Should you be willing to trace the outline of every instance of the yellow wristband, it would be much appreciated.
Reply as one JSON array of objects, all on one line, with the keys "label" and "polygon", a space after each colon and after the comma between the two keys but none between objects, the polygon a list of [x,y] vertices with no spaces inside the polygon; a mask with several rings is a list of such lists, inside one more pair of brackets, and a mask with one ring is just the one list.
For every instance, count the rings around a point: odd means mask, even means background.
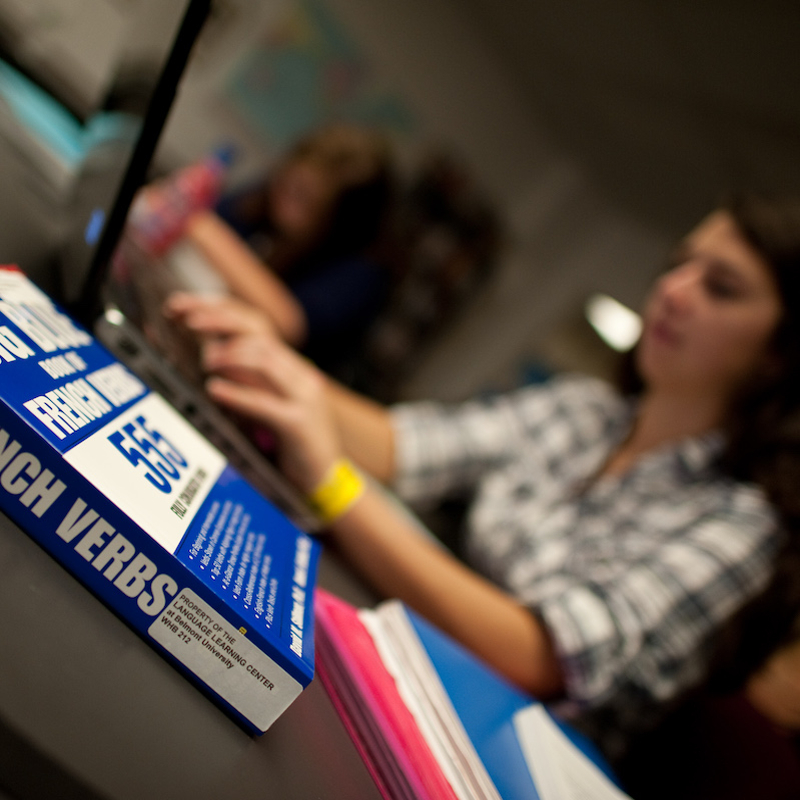
[{"label": "yellow wristband", "polygon": [[325,524],[331,523],[343,515],[358,500],[365,490],[365,482],[355,467],[348,459],[339,458],[331,467],[319,485],[312,491],[308,497],[309,502],[315,512]]}]

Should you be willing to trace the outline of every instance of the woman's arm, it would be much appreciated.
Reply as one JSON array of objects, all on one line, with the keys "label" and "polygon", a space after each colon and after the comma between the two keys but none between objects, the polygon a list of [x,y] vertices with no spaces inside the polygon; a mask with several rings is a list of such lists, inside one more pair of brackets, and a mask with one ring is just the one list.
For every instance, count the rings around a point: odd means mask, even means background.
[{"label": "woman's arm", "polygon": [[374,401],[356,393],[330,378],[325,378],[325,387],[326,401],[330,407],[340,435],[344,452],[363,470],[382,483],[390,485],[395,475],[395,449],[394,434],[389,413],[386,408]]},{"label": "woman's arm", "polygon": [[[460,562],[429,537],[425,536],[377,485],[369,485],[349,509],[330,525],[330,534],[357,570],[383,595],[399,597],[492,664],[514,682],[542,697],[558,694],[563,688],[563,676],[546,628],[526,607]],[[209,393],[217,402],[269,426],[276,434],[281,468],[301,490],[309,494],[317,488],[346,449],[343,443],[360,418],[383,434],[388,423],[379,407],[359,405],[357,397],[337,388],[331,391],[329,382],[311,364],[279,342],[261,337],[237,337],[211,343],[206,350],[206,366],[219,375],[208,382]]]},{"label": "woman's arm", "polygon": [[282,338],[294,346],[302,345],[307,333],[305,311],[285,285],[264,263],[259,260],[237,233],[212,211],[204,211],[193,215],[187,226],[186,235],[189,240],[199,247],[226,283],[233,294],[257,307],[267,315]]},{"label": "woman's arm", "polygon": [[547,630],[537,617],[508,594],[461,562],[429,536],[419,533],[405,515],[377,488],[372,485],[346,514],[332,524],[329,530],[338,547],[359,574],[383,596],[400,598],[475,653],[517,685],[541,698],[553,697],[563,692],[563,674]]}]

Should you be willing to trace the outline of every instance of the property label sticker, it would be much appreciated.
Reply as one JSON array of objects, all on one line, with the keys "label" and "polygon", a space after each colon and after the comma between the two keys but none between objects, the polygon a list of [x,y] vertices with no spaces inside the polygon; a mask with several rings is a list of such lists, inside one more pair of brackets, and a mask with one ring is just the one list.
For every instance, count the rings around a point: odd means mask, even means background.
[{"label": "property label sticker", "polygon": [[301,685],[296,681],[191,590],[185,588],[154,622],[149,629],[150,636],[192,671],[261,731],[265,731],[302,691]]}]

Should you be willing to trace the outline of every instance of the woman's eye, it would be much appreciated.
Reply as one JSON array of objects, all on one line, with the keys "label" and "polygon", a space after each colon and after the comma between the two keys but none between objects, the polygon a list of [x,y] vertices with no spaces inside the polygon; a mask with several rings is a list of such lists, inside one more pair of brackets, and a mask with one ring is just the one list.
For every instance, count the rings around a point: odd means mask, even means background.
[{"label": "woman's eye", "polygon": [[706,288],[710,296],[719,299],[735,299],[741,295],[741,288],[734,283],[728,280],[720,278],[711,277],[706,280]]}]

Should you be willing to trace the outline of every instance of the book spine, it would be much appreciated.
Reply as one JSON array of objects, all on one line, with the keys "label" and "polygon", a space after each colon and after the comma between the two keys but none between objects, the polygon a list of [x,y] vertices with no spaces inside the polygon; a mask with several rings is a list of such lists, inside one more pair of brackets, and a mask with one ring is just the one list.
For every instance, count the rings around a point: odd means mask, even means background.
[{"label": "book spine", "polygon": [[0,400],[0,508],[71,573],[144,638],[206,691],[248,731],[262,733],[300,693],[309,679],[299,670],[291,670],[284,654],[266,637],[246,635],[248,622],[220,600],[177,559],[154,540],[60,456],[58,452]]}]

